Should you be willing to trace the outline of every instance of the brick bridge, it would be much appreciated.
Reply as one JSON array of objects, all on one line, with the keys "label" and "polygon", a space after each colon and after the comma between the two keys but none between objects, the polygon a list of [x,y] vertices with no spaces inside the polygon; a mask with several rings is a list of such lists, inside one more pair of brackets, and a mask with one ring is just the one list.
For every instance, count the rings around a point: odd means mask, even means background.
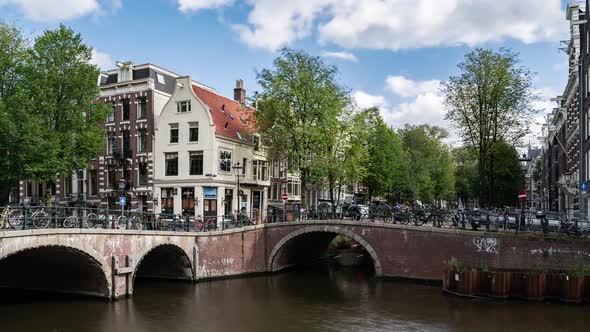
[{"label": "brick bridge", "polygon": [[346,221],[307,221],[252,226],[239,229],[203,233],[183,232],[92,229],[53,229],[0,232],[0,287],[83,294],[113,299],[131,295],[136,277],[170,278],[196,281],[255,273],[274,272],[289,266],[308,262],[323,256],[331,240],[339,234],[353,238],[363,246],[371,256],[376,276],[439,280],[446,260],[452,257],[469,264],[503,268],[540,268],[567,269],[580,264],[590,264],[590,241],[497,233],[491,233],[385,224],[362,223]]}]

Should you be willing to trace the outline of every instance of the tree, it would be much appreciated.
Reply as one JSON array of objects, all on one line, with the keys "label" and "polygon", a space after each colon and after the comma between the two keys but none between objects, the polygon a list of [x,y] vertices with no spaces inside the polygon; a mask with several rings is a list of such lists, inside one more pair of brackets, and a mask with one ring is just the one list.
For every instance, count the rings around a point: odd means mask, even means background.
[{"label": "tree", "polygon": [[[7,158],[2,159],[10,171],[3,176],[13,179],[27,178],[46,183],[53,183],[59,175],[65,175],[86,167],[90,159],[98,155],[104,147],[104,132],[100,127],[106,113],[106,106],[98,102],[99,91],[96,82],[99,72],[98,68],[90,62],[92,48],[83,43],[80,35],[63,25],[55,30],[48,30],[36,39],[32,47],[27,47],[17,29],[4,26],[0,31],[8,31],[7,35],[17,37],[17,41],[7,44],[13,48],[7,55],[5,50],[0,51],[1,62],[0,66],[0,88],[2,92],[0,104],[0,120],[3,126],[0,136],[3,145],[8,149]],[[3,60],[12,56],[13,62]],[[4,34],[0,32],[3,45]]]},{"label": "tree", "polygon": [[493,170],[493,175],[496,180],[490,189],[497,194],[493,196],[493,200],[490,202],[492,206],[512,206],[517,204],[517,196],[522,184],[522,180],[523,175],[519,160],[518,151],[509,143],[502,141],[498,141],[493,144],[490,149],[491,158],[496,161],[496,166]]},{"label": "tree", "polygon": [[[520,65],[518,54],[506,49],[496,52],[490,50],[478,49],[466,54],[464,61],[458,65],[460,72],[458,76],[453,76],[441,85],[447,112],[446,116],[461,130],[461,134],[466,144],[475,148],[478,154],[478,167],[479,189],[495,187],[495,168],[499,165],[490,151],[496,142],[503,142],[513,145],[518,144],[521,138],[528,133],[531,113],[533,113],[531,103],[534,99],[532,87],[532,75],[529,70]],[[480,205],[489,205],[495,199],[493,190],[479,190]]]},{"label": "tree", "polygon": [[20,177],[21,155],[28,147],[19,143],[26,140],[28,132],[22,132],[21,128],[34,119],[30,119],[30,115],[23,113],[19,106],[18,98],[23,93],[22,80],[23,67],[27,58],[27,42],[22,33],[16,26],[0,22],[0,166],[2,170],[0,174],[0,186],[2,190],[0,197],[0,201],[6,201],[10,188],[17,184]]},{"label": "tree", "polygon": [[477,159],[478,161],[477,152],[474,148],[467,146],[454,148],[452,152],[455,163],[455,191],[458,197],[462,199],[462,201],[466,203],[478,198],[478,190],[479,186],[477,172]]},{"label": "tree", "polygon": [[405,150],[409,157],[411,173],[413,181],[412,191],[415,198],[427,203],[436,203],[442,200],[452,199],[454,191],[454,164],[451,157],[450,150],[442,143],[442,139],[446,138],[448,134],[444,129],[435,126],[423,125],[418,126],[406,125],[400,132]]},{"label": "tree", "polygon": [[268,147],[268,151],[271,158],[285,157],[289,162],[290,170],[300,171],[302,187],[302,203],[307,204],[305,199],[307,184],[312,182],[318,172],[317,165],[322,165],[317,161],[328,159],[327,155],[334,153],[333,144],[333,132],[339,128],[339,117],[350,103],[348,92],[336,82],[337,71],[335,67],[327,65],[318,57],[311,56],[301,51],[282,49],[280,57],[274,60],[272,69],[264,69],[257,73],[257,80],[262,89],[257,117],[257,122],[263,141]]},{"label": "tree", "polygon": [[399,201],[406,197],[411,187],[410,165],[407,153],[403,149],[401,138],[394,130],[388,127],[378,113],[378,108],[367,110],[367,112],[377,112],[376,122],[370,132],[368,143],[368,149],[367,172],[364,178],[363,183],[367,188],[369,192],[369,198],[380,195],[389,194],[391,201]]}]

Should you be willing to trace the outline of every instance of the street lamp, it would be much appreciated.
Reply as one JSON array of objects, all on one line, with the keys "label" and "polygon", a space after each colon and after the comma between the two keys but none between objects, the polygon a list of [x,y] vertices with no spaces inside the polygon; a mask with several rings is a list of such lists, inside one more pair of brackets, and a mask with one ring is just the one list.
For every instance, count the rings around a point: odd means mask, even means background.
[{"label": "street lamp", "polygon": [[240,201],[240,178],[243,174],[243,170],[244,166],[240,164],[239,160],[238,162],[233,165],[233,169],[237,179],[237,198],[238,216],[241,212]]}]

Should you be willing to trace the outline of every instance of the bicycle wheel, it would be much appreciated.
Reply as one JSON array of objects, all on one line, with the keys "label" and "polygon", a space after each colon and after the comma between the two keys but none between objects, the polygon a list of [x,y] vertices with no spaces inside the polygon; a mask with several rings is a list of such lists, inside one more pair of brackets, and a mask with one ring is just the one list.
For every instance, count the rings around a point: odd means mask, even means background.
[{"label": "bicycle wheel", "polygon": [[50,221],[49,214],[44,211],[37,211],[39,212],[35,212],[32,216],[33,226],[38,229],[42,229],[47,227],[49,225]]},{"label": "bicycle wheel", "polygon": [[95,213],[91,213],[87,215],[86,220],[86,224],[88,228],[100,228],[98,227],[100,223],[99,218]]},{"label": "bicycle wheel", "polygon": [[127,217],[122,215],[123,216],[119,216],[116,220],[116,227],[119,229],[123,230],[127,228],[127,221],[128,223]]},{"label": "bicycle wheel", "polygon": [[427,218],[426,216],[415,216],[414,214],[413,219],[413,224],[416,226],[422,226],[425,222]]},{"label": "bicycle wheel", "polygon": [[141,221],[137,216],[133,216],[131,219],[131,223],[132,227],[138,230],[142,230],[143,226],[142,222]]},{"label": "bicycle wheel", "polygon": [[18,230],[23,228],[25,219],[23,214],[21,214],[20,210],[11,210],[8,216],[8,225],[13,228],[13,229]]},{"label": "bicycle wheel", "polygon": [[64,228],[72,228],[76,226],[78,222],[78,218],[74,216],[69,216],[64,220],[63,225]]}]

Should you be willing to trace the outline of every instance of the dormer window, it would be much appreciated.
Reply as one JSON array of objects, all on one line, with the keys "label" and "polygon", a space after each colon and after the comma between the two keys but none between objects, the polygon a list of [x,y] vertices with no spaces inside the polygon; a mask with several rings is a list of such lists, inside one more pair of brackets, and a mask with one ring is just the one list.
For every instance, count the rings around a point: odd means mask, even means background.
[{"label": "dormer window", "polygon": [[177,111],[178,113],[182,113],[191,112],[191,104],[190,100],[185,100],[187,101],[181,101],[177,102]]},{"label": "dormer window", "polygon": [[116,64],[119,68],[118,78],[118,82],[123,82],[128,81],[133,79],[132,74],[133,64],[134,63],[130,62],[120,63],[120,62]]}]

